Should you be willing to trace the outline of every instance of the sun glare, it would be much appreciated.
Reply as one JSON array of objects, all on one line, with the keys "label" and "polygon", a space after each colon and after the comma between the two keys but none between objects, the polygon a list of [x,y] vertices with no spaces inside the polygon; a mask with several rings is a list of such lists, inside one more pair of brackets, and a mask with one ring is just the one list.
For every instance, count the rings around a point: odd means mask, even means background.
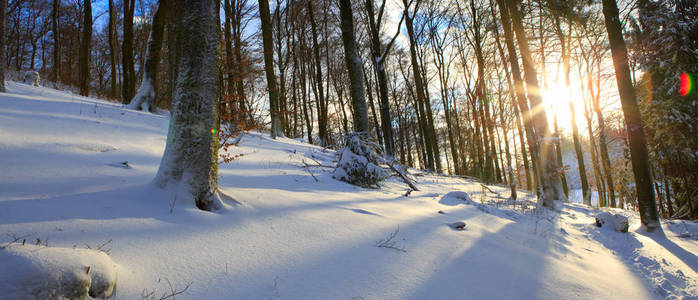
[{"label": "sun glare", "polygon": [[571,133],[571,113],[569,103],[571,97],[575,107],[575,116],[578,123],[583,116],[581,112],[583,109],[583,104],[578,96],[573,93],[569,93],[564,85],[554,84],[556,85],[550,85],[547,89],[543,89],[541,93],[542,93],[543,104],[549,121],[551,132],[553,129],[554,116],[556,116],[559,130],[564,134],[568,134]]}]

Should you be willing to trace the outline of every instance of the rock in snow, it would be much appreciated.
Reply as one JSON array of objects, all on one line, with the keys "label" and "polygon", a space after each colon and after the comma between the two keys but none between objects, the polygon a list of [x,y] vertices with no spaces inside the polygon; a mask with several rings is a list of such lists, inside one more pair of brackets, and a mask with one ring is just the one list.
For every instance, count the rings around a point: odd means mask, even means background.
[{"label": "rock in snow", "polygon": [[461,231],[466,229],[467,226],[465,222],[461,221],[457,221],[459,222],[456,222],[449,224],[449,226],[456,230],[457,230]]},{"label": "rock in snow", "polygon": [[597,227],[604,227],[611,228],[616,231],[621,232],[628,232],[629,225],[627,217],[617,214],[613,214],[609,212],[603,212],[596,215],[595,219]]},{"label": "rock in snow", "polygon": [[112,295],[116,282],[116,265],[106,253],[97,250],[63,248],[34,245],[10,244],[4,248],[0,248],[0,270],[4,270],[0,276],[0,290],[6,299],[85,299],[89,297],[94,298],[107,298]]}]

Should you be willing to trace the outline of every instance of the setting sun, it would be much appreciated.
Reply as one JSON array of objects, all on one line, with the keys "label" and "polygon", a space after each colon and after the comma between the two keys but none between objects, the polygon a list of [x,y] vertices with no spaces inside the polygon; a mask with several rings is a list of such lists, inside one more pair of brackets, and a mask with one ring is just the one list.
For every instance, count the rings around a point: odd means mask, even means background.
[{"label": "setting sun", "polygon": [[557,116],[558,129],[564,134],[567,134],[571,132],[571,113],[569,105],[570,97],[575,105],[575,116],[578,123],[583,117],[583,104],[581,96],[577,94],[573,91],[568,93],[568,91],[564,85],[558,84],[554,84],[541,91],[544,106],[549,122],[551,132],[553,129],[554,115]]}]

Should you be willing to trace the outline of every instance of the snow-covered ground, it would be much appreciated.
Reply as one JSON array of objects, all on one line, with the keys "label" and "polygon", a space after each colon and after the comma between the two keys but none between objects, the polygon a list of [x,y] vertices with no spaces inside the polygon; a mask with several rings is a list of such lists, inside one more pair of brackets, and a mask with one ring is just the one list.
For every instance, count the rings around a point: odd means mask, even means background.
[{"label": "snow-covered ground", "polygon": [[[168,117],[124,109],[120,105],[8,81],[8,92],[0,97],[0,247],[15,240],[63,248],[102,249],[117,265],[115,299],[156,299],[175,292],[180,299],[648,299],[674,298],[698,299],[698,225],[694,222],[664,222],[664,233],[641,233],[637,214],[616,210],[630,218],[630,233],[619,233],[594,226],[595,210],[567,203],[561,212],[535,211],[531,194],[515,204],[507,202],[507,188],[492,186],[486,188],[470,180],[412,172],[420,190],[407,195],[407,185],[395,178],[385,181],[380,189],[359,188],[331,178],[335,152],[290,139],[273,140],[261,133],[248,133],[232,152],[245,155],[219,168],[220,189],[239,202],[217,213],[204,212],[164,191],[151,186],[165,143]],[[28,246],[13,244],[0,252],[0,297],[23,298],[16,289],[8,290],[7,285],[19,286],[15,257],[1,252]],[[466,224],[464,230],[453,229],[449,224],[461,221]],[[34,253],[47,250],[44,246],[30,249]]]}]

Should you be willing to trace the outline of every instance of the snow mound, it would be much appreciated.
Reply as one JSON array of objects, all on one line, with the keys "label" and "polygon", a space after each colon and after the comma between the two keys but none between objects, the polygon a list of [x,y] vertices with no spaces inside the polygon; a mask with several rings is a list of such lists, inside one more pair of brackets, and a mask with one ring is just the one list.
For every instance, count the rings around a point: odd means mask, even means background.
[{"label": "snow mound", "polygon": [[461,204],[473,204],[473,202],[469,195],[466,192],[462,191],[452,191],[443,196],[439,202],[440,203],[445,205],[454,206]]},{"label": "snow mound", "polygon": [[627,232],[629,227],[628,218],[624,216],[617,214],[613,214],[609,212],[603,212],[596,215],[595,220],[596,218],[596,225],[599,227],[611,228],[616,231],[621,232]]},{"label": "snow mound", "polygon": [[698,240],[698,221],[685,221],[668,221],[667,224],[670,231],[674,233],[679,237],[688,239],[693,240]]},{"label": "snow mound", "polygon": [[0,277],[0,294],[9,299],[75,299],[96,298],[107,298],[111,296],[114,290],[116,282],[117,266],[106,253],[94,250],[51,247],[36,245],[10,244],[0,250],[0,269],[4,270]]}]

